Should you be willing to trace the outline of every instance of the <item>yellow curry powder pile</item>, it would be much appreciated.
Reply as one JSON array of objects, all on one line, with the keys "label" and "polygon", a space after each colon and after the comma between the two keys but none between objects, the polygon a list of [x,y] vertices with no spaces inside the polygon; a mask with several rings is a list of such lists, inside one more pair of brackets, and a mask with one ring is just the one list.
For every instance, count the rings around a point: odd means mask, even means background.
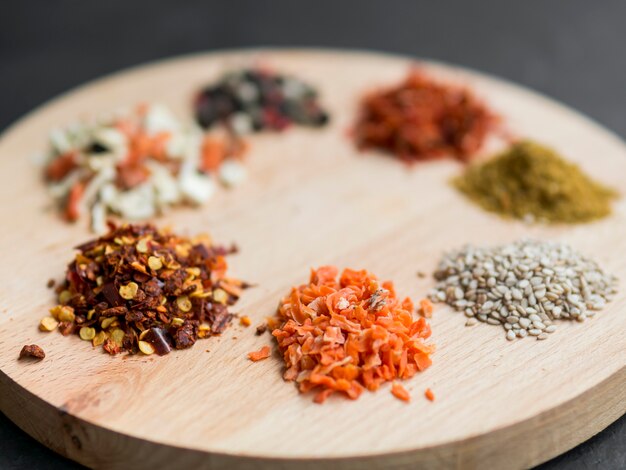
[{"label": "yellow curry powder pile", "polygon": [[592,221],[609,215],[611,211],[611,200],[617,196],[616,192],[591,179],[576,165],[568,162],[553,150],[531,141],[523,141],[513,145],[506,151],[485,162],[472,165],[452,183],[469,198],[487,210],[506,216],[525,220],[555,223],[579,223]]}]

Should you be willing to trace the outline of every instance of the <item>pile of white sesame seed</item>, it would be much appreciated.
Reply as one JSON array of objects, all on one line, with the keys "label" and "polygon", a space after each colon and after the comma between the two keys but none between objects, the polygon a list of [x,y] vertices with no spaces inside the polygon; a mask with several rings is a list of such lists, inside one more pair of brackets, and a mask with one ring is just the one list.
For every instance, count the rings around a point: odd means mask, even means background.
[{"label": "pile of white sesame seed", "polygon": [[441,261],[435,275],[438,283],[429,296],[433,301],[446,302],[467,317],[466,326],[472,326],[478,321],[504,326],[507,340],[513,340],[517,337],[535,336],[539,340],[545,339],[557,329],[554,321],[560,319],[583,321],[603,308],[616,294],[617,278],[603,272],[595,262],[586,258],[563,243],[524,240],[491,248],[466,246],[460,250],[446,254]]}]

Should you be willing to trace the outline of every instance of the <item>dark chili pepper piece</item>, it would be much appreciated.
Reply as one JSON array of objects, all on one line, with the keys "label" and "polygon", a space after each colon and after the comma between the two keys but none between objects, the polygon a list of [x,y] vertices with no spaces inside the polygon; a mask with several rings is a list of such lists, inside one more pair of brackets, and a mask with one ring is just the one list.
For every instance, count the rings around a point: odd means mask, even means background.
[{"label": "dark chili pepper piece", "polygon": [[151,344],[154,348],[156,353],[161,356],[170,353],[172,349],[171,345],[166,332],[160,328],[154,327],[150,328],[141,341],[145,341]]},{"label": "dark chili pepper piece", "polygon": [[45,353],[41,347],[37,345],[33,344],[34,345],[25,345],[20,352],[19,357],[21,359],[29,358],[37,360],[43,360],[45,357]]}]

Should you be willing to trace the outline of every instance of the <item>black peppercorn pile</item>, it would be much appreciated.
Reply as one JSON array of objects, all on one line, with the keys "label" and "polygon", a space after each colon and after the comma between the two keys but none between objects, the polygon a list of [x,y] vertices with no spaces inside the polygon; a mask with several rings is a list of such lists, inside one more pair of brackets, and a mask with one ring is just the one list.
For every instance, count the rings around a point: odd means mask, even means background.
[{"label": "black peppercorn pile", "polygon": [[224,257],[236,250],[213,245],[207,236],[189,239],[158,230],[153,225],[125,225],[118,228],[113,227],[107,235],[79,246],[79,252],[68,267],[65,283],[58,288],[59,305],[50,310],[52,315],[41,320],[40,330],[51,331],[58,328],[64,335],[75,334],[97,346],[101,345],[108,354],[116,354],[122,351],[165,354],[174,349],[190,348],[198,339],[223,332],[231,321],[232,317],[228,310],[238,299],[246,285],[240,281],[226,277],[227,265]]},{"label": "black peppercorn pile", "polygon": [[266,70],[251,69],[231,72],[222,77],[220,81],[202,90],[196,98],[195,111],[197,120],[202,127],[207,128],[219,123],[224,125],[233,132],[240,135],[264,130],[281,131],[293,124],[315,127],[322,127],[328,122],[329,116],[319,105],[317,91],[309,85],[293,77],[273,73]]}]

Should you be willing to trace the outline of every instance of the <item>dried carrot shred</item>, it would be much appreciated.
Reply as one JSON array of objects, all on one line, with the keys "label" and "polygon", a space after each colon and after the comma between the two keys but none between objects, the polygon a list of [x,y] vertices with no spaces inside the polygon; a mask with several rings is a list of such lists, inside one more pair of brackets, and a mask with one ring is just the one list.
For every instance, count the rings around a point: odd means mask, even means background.
[{"label": "dried carrot shred", "polygon": [[411,398],[409,393],[401,384],[394,382],[393,382],[391,390],[391,392],[394,396],[400,400],[407,402],[409,402]]},{"label": "dried carrot shred", "polygon": [[65,210],[65,215],[68,221],[74,222],[79,218],[80,212],[80,202],[82,198],[85,188],[85,184],[79,181],[74,184],[71,189],[69,193],[67,202]]},{"label": "dried carrot shred", "polygon": [[203,140],[201,148],[201,152],[200,167],[202,171],[209,173],[217,170],[227,157],[241,158],[248,151],[248,144],[244,141],[240,139],[221,139],[214,136],[206,136]]},{"label": "dried carrot shred", "polygon": [[240,320],[240,324],[246,327],[250,326],[251,324],[251,320],[249,316],[242,316]]},{"label": "dried carrot shred", "polygon": [[433,401],[435,400],[435,396],[433,391],[429,388],[428,387],[425,391],[425,397],[432,402]]},{"label": "dried carrot shred", "polygon": [[432,302],[428,299],[422,299],[419,303],[419,314],[426,318],[431,318],[432,316],[433,310],[433,306]]},{"label": "dried carrot shred", "polygon": [[46,178],[52,181],[58,182],[64,179],[77,165],[77,153],[74,151],[70,151],[58,157],[49,163],[45,170]]},{"label": "dried carrot shred", "polygon": [[264,346],[259,350],[248,353],[248,357],[251,361],[256,362],[265,359],[269,357],[271,351],[269,346]]},{"label": "dried carrot shred", "polygon": [[286,365],[283,379],[296,382],[301,392],[316,391],[315,402],[322,403],[335,391],[356,400],[364,390],[376,391],[384,382],[409,378],[430,366],[434,345],[425,342],[432,332],[425,318],[413,319],[413,304],[409,298],[402,301],[398,298],[391,282],[380,283],[374,275],[364,270],[345,269],[338,278],[338,269],[329,265],[312,270],[309,283],[294,288],[280,303],[272,334],[276,338]]},{"label": "dried carrot shred", "polygon": [[203,171],[210,172],[217,170],[220,166],[227,155],[227,151],[224,142],[215,138],[207,136],[203,139],[201,150],[201,167]]}]

